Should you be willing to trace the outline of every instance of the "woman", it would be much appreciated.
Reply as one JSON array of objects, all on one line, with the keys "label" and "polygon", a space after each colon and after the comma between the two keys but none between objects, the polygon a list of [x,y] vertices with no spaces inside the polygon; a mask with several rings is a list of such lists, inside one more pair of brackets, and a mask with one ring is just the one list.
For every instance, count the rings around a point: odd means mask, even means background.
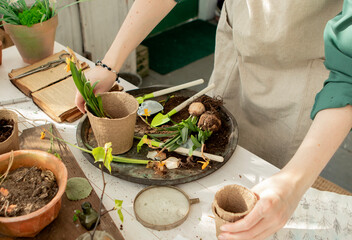
[{"label": "woman", "polygon": [[[352,0],[345,1],[342,13],[328,23],[325,30],[326,70],[323,63],[324,52],[323,37],[324,28],[329,19],[333,18],[342,8],[342,0],[315,0],[311,1],[297,0],[279,2],[272,0],[227,0],[224,4],[218,26],[216,44],[214,69],[210,82],[215,82],[217,87],[213,94],[222,96],[226,106],[234,115],[238,121],[240,134],[240,145],[282,169],[280,172],[260,183],[252,189],[260,198],[252,212],[243,219],[235,223],[223,226],[219,239],[263,239],[282,228],[292,214],[306,190],[310,187],[337,149],[352,127],[352,43],[352,31],[351,26]],[[117,72],[128,55],[148,34],[154,27],[176,4],[173,0],[156,0],[150,1],[136,0],[111,47],[102,61]],[[115,80],[116,74],[103,67],[95,67],[89,74],[90,81],[102,80],[97,86],[97,92],[107,91]],[[76,104],[83,111],[83,99],[77,94]],[[313,109],[314,97],[323,85],[325,79],[325,87],[317,96]],[[315,121],[310,122],[309,113]]]}]

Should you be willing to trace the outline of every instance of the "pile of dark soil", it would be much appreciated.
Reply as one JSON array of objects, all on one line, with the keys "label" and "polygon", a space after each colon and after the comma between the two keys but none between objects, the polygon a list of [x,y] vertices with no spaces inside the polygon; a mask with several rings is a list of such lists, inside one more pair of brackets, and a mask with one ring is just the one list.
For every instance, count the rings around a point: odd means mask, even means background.
[{"label": "pile of dark soil", "polygon": [[0,216],[14,217],[28,214],[37,210],[43,207],[47,204],[54,198],[58,191],[58,186],[54,174],[49,170],[42,170],[34,166],[30,168],[24,167],[19,168],[9,173],[0,187]]},{"label": "pile of dark soil", "polygon": [[11,120],[5,119],[1,119],[0,122],[0,142],[4,142],[6,140],[11,136],[14,126],[14,122],[11,118]]}]

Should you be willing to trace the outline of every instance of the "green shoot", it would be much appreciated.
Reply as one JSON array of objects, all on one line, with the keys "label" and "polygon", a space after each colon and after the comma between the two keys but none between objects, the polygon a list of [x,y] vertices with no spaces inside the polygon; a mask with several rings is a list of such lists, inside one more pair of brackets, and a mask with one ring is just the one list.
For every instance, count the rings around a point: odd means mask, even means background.
[{"label": "green shoot", "polygon": [[94,92],[94,89],[98,83],[99,82],[95,82],[92,86],[88,80],[86,78],[82,70],[83,69],[77,69],[76,65],[73,61],[69,61],[69,68],[71,71],[73,80],[75,84],[77,89],[80,93],[85,101],[88,109],[91,113],[97,117],[108,117],[108,116],[104,111],[101,98],[100,96],[96,96]]},{"label": "green shoot", "polygon": [[75,211],[74,209],[73,222],[76,222],[79,218],[79,214],[80,216],[81,211],[76,209]]}]

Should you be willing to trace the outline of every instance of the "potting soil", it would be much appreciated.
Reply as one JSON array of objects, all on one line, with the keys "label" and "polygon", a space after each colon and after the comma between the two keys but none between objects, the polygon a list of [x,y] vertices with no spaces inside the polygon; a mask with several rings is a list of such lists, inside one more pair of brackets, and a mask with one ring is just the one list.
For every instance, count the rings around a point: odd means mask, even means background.
[{"label": "potting soil", "polygon": [[11,136],[14,126],[14,121],[12,120],[5,119],[1,119],[0,122],[0,142],[3,142]]},{"label": "potting soil", "polygon": [[32,167],[21,167],[9,173],[0,187],[0,217],[14,217],[28,214],[37,210],[43,207],[47,204],[54,198],[58,191],[58,186],[54,174],[49,170],[42,170],[34,166]]}]

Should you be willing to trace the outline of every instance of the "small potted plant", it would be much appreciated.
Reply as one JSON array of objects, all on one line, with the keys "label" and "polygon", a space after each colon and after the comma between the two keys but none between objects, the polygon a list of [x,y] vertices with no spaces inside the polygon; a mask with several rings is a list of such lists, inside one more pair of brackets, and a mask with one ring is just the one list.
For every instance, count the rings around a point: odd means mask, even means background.
[{"label": "small potted plant", "polygon": [[128,151],[133,146],[134,131],[136,122],[137,112],[139,105],[137,100],[131,95],[125,92],[108,92],[97,95],[93,92],[97,82],[92,86],[86,78],[82,69],[77,68],[79,64],[72,50],[68,49],[72,57],[66,59],[67,64],[67,70],[71,71],[74,82],[79,92],[80,92],[86,103],[86,111],[96,140],[99,146],[102,147],[108,142],[112,142],[112,154],[120,154]]},{"label": "small potted plant", "polygon": [[53,54],[53,50],[55,38],[56,29],[58,25],[58,18],[57,13],[64,8],[80,2],[82,1],[75,1],[72,3],[64,6],[60,8],[56,8],[56,0],[36,0],[31,6],[27,6],[26,0],[0,0],[0,16],[3,15],[0,19],[5,30],[10,36],[12,40],[15,44],[22,57],[24,62],[31,64],[47,57]]},{"label": "small potted plant", "polygon": [[5,109],[1,109],[0,112],[0,154],[2,154],[8,152],[12,150],[18,150],[19,148],[18,127],[18,117],[16,113],[10,110]]},{"label": "small potted plant", "polygon": [[0,171],[1,175],[0,190],[0,202],[2,206],[0,206],[0,234],[15,237],[33,237],[54,220],[58,216],[61,206],[61,197],[65,191],[67,180],[67,169],[61,160],[52,154],[44,151],[34,150],[18,150],[0,155]]}]

